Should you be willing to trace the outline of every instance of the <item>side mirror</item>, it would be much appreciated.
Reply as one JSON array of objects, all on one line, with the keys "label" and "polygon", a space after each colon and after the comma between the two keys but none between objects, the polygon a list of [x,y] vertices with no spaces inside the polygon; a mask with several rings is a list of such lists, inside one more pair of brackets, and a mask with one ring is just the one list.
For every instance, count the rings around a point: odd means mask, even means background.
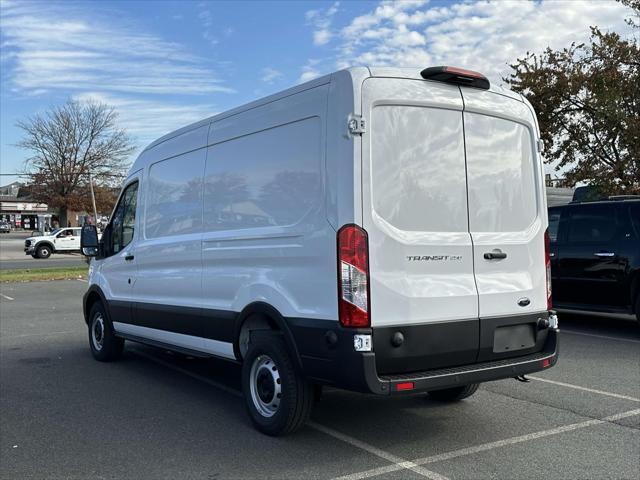
[{"label": "side mirror", "polygon": [[99,249],[99,243],[97,229],[95,225],[83,225],[81,232],[81,237],[80,241],[82,254],[89,257],[94,257],[98,255]]}]

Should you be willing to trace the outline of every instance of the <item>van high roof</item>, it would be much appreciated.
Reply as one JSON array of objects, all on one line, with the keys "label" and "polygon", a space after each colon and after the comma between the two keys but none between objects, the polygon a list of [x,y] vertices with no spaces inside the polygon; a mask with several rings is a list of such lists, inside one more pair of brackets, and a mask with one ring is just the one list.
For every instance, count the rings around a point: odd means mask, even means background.
[{"label": "van high roof", "polygon": [[[334,72],[256,100],[232,109],[211,116],[166,134],[149,144],[144,150],[148,150],[163,142],[181,134],[210,123],[277,100],[330,82],[334,76],[343,75],[350,76],[354,84],[357,82],[361,83],[364,79],[373,77],[402,78],[427,81],[421,75],[422,68],[416,67],[352,67]],[[520,94],[496,85],[490,84],[489,91],[520,101],[524,101]]]}]

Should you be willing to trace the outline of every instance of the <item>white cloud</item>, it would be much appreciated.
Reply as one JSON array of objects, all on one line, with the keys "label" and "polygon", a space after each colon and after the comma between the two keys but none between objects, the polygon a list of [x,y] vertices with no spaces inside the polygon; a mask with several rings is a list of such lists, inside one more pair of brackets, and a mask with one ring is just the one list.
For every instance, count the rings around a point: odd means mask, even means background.
[{"label": "white cloud", "polygon": [[325,29],[322,29],[314,31],[313,36],[313,41],[315,45],[323,45],[329,42],[332,36],[332,34],[329,30]]},{"label": "white cloud", "polygon": [[542,52],[546,47],[561,48],[587,40],[590,33],[589,26],[597,25],[606,30],[630,32],[623,20],[630,10],[611,0],[543,0],[536,2],[486,0],[475,2],[463,2],[430,8],[426,1],[399,2],[383,1],[369,13],[356,17],[340,31],[340,47],[336,63],[339,69],[349,65],[387,65],[424,67],[443,64],[465,67],[485,73],[492,81],[497,82],[509,72],[509,64],[529,52]]},{"label": "white cloud", "polygon": [[316,68],[320,64],[320,60],[316,59],[309,59],[306,65],[302,67],[302,73],[297,81],[301,82],[305,82],[321,76],[321,72]]},{"label": "white cloud", "polygon": [[126,19],[113,23],[100,12],[84,10],[82,4],[67,3],[62,7],[45,3],[3,2],[1,10],[3,95],[27,97],[33,96],[63,98],[68,95],[77,100],[93,99],[114,107],[119,114],[119,124],[130,132],[138,145],[143,146],[165,133],[214,114],[216,109],[211,102],[211,94],[234,92],[219,80],[208,60],[194,56],[181,46],[129,24]]},{"label": "white cloud", "polygon": [[305,16],[308,24],[314,28],[313,37],[313,41],[315,45],[320,46],[327,44],[332,38],[334,34],[331,29],[332,20],[338,10],[339,2],[335,2],[330,7],[325,10],[310,10],[306,12]]},{"label": "white cloud", "polygon": [[261,78],[263,82],[270,84],[274,83],[274,81],[283,77],[283,73],[271,67],[266,67],[261,70],[262,76]]},{"label": "white cloud", "polygon": [[191,55],[180,45],[161,38],[120,22],[118,28],[96,14],[80,10],[77,4],[66,4],[62,7],[47,4],[3,2],[1,15],[2,29],[2,65],[4,75],[13,91],[28,94],[35,92],[96,90],[148,94],[204,94],[216,92],[233,92],[231,88],[224,86],[211,68],[204,66],[204,61]]},{"label": "white cloud", "polygon": [[118,123],[132,134],[139,145],[144,146],[164,134],[191,123],[208,117],[217,113],[213,105],[209,104],[186,105],[178,102],[170,102],[152,99],[144,99],[126,96],[107,94],[100,92],[84,92],[71,97],[79,101],[89,100],[106,104],[115,108],[118,113]]}]

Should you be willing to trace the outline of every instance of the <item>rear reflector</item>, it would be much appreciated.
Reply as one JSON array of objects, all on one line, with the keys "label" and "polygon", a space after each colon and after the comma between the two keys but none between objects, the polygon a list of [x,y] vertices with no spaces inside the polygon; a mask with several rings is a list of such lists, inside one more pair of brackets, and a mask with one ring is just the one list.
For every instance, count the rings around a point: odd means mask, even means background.
[{"label": "rear reflector", "polygon": [[369,291],[368,237],[366,231],[357,225],[350,224],[344,226],[338,231],[337,238],[338,262],[338,296],[339,318],[340,324],[345,327],[352,327],[361,328],[370,326],[369,309],[370,311]]},{"label": "rear reflector", "polygon": [[425,79],[438,81],[477,88],[486,90],[490,88],[490,82],[485,76],[477,72],[460,68],[447,66],[436,66],[427,68],[421,71],[421,76]]},{"label": "rear reflector", "polygon": [[402,383],[396,384],[396,391],[404,391],[413,390],[414,388],[414,383],[412,382],[406,382]]},{"label": "rear reflector", "polygon": [[551,366],[551,359],[546,359],[542,361],[542,366],[543,368],[547,368],[547,367]]}]

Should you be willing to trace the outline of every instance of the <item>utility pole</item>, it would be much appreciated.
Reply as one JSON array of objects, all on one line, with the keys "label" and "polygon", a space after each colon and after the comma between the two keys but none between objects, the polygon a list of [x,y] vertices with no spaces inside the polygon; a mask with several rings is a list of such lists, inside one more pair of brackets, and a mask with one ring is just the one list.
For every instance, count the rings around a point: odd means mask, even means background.
[{"label": "utility pole", "polygon": [[93,209],[94,217],[94,221],[93,225],[97,227],[97,212],[95,198],[94,190],[93,186],[93,182],[90,171],[89,170],[88,175],[90,186],[90,190]]}]

